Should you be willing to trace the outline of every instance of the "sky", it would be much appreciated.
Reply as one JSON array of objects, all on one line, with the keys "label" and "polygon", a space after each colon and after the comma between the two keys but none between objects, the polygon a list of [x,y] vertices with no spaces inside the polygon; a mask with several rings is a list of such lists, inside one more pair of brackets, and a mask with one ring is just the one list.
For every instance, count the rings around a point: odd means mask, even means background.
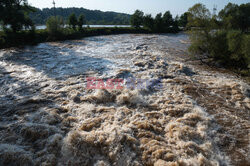
[{"label": "sky", "polygon": [[[158,13],[162,12],[163,13],[168,10],[174,15],[180,15],[188,10],[188,8],[192,6],[197,3],[202,3],[206,5],[206,7],[212,11],[213,7],[216,6],[218,11],[222,9],[225,5],[229,3],[229,2],[239,4],[246,3],[250,2],[250,0],[55,0],[56,7],[82,7],[88,9],[95,10],[108,11],[112,11],[131,14],[137,9],[141,10],[147,14],[152,14],[154,17]],[[40,8],[44,8],[48,7],[49,8],[53,7],[52,0],[28,0],[29,3],[34,6]]]}]

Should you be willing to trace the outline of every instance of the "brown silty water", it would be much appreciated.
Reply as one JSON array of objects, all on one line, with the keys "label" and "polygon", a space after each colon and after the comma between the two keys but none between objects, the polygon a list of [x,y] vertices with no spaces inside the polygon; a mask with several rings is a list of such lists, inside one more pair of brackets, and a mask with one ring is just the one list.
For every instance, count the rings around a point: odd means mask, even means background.
[{"label": "brown silty water", "polygon": [[[248,83],[236,75],[221,69],[214,69],[189,60],[187,52],[188,38],[184,33],[174,35],[117,35],[94,37],[73,41],[46,43],[20,49],[0,50],[0,165],[93,165],[97,166],[116,165],[122,166],[139,165],[249,165],[249,132],[250,88]],[[151,80],[158,79],[162,85],[161,89],[152,88],[140,89],[113,89],[105,90],[87,89],[86,77],[94,77],[105,80],[112,78],[121,78],[126,80],[130,78]]]}]

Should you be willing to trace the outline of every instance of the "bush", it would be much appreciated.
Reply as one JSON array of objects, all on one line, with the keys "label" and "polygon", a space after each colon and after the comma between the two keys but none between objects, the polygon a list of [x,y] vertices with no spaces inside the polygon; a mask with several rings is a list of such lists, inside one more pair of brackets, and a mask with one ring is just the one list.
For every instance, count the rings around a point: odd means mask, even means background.
[{"label": "bush", "polygon": [[57,16],[58,17],[53,16],[49,18],[46,23],[48,34],[49,32],[49,40],[53,40],[60,39],[61,35],[62,36],[64,25],[63,20],[62,18]]},{"label": "bush", "polygon": [[240,32],[242,31],[236,31],[218,30],[213,32],[207,33],[204,32],[206,31],[198,30],[193,30],[190,34],[191,46],[190,44],[189,51],[190,51],[192,55],[206,55],[206,57],[209,57],[214,59],[214,61],[218,62],[223,65],[227,67],[242,70],[249,70],[250,68],[250,35],[244,34]]},{"label": "bush", "polygon": [[245,36],[244,34],[242,45],[242,51],[244,58],[245,61],[247,66],[248,70],[250,70],[250,35],[246,34]]},{"label": "bush", "polygon": [[230,53],[228,50],[227,37],[227,32],[223,30],[218,30],[220,31],[215,32],[210,36],[209,41],[206,41],[209,43],[208,50],[209,55],[217,61],[224,65],[227,65],[229,63],[229,59]]},{"label": "bush", "polygon": [[201,54],[205,55],[204,54],[208,56],[209,50],[209,44],[210,38],[209,34],[206,34],[206,32],[199,30],[191,30],[193,31],[189,32],[189,38],[191,42],[191,44],[189,48],[190,49],[188,49],[191,54]]},{"label": "bush", "polygon": [[2,45],[3,46],[5,43],[5,34],[2,32],[0,32],[0,49]]}]

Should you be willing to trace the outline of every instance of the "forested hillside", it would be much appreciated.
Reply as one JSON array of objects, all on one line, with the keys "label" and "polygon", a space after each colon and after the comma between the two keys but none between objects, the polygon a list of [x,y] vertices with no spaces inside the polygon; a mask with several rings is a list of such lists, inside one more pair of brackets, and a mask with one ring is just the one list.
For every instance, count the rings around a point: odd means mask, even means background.
[{"label": "forested hillside", "polygon": [[[113,25],[127,25],[129,24],[130,16],[129,14],[118,13],[114,12],[104,12],[97,10],[90,10],[82,8],[56,8],[55,13],[56,11],[56,15],[63,17],[64,20],[67,20],[68,16],[73,13],[75,13],[77,17],[81,14],[84,14],[86,18],[87,22],[87,24],[91,24],[108,25],[106,24]],[[36,9],[36,12],[30,13],[30,17],[35,24],[45,24],[47,19],[51,16],[55,15],[54,14],[54,9],[52,8],[45,8],[43,9]]]}]

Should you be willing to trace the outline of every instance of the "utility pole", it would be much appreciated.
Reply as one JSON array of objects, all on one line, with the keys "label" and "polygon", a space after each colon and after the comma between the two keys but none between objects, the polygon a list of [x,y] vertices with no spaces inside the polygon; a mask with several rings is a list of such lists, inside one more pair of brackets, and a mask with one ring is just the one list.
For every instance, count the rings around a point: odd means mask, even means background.
[{"label": "utility pole", "polygon": [[56,17],[56,10],[55,5],[55,1],[53,0],[54,10],[54,17]]}]

